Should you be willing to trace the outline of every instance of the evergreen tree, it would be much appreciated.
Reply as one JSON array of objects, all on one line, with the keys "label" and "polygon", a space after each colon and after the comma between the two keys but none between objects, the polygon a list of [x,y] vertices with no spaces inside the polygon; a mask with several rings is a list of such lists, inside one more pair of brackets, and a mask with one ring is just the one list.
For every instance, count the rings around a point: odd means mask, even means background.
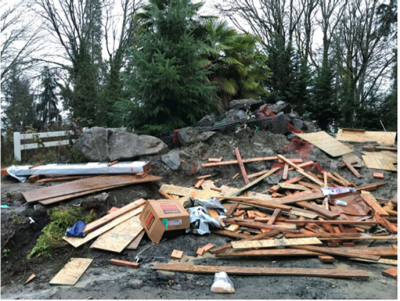
[{"label": "evergreen tree", "polygon": [[37,105],[36,110],[40,117],[39,118],[41,121],[41,127],[43,128],[51,121],[55,119],[59,116],[59,109],[57,108],[58,100],[56,93],[56,89],[58,85],[56,80],[54,76],[48,67],[44,67],[42,74],[42,81],[41,83],[44,89],[42,93],[39,96],[39,102]]},{"label": "evergreen tree", "polygon": [[25,78],[21,72],[18,70],[16,65],[12,69],[7,81],[2,84],[2,92],[4,96],[2,100],[2,120],[5,125],[16,131],[24,131],[26,126],[31,127],[35,125],[36,117],[35,110],[34,95],[31,93],[30,88],[31,84],[29,80]]},{"label": "evergreen tree", "polygon": [[265,81],[265,85],[268,91],[270,92],[265,99],[268,102],[275,102],[281,100],[293,103],[293,95],[291,90],[295,81],[295,66],[293,61],[295,53],[291,43],[285,43],[285,39],[282,37],[275,37],[270,44],[266,46],[266,51],[268,55],[268,60],[265,62],[271,73]]},{"label": "evergreen tree", "polygon": [[201,50],[204,44],[194,37],[193,32],[197,29],[196,15],[191,6],[191,0],[171,0],[161,9],[156,5],[151,3],[150,13],[152,22],[151,29],[137,37],[138,42],[132,50],[129,66],[133,72],[127,79],[126,84],[130,92],[130,98],[120,103],[120,107],[124,113],[125,125],[141,133],[158,134],[193,124],[208,113],[218,111],[218,103],[213,95],[213,85],[206,80],[211,71],[201,65]]}]

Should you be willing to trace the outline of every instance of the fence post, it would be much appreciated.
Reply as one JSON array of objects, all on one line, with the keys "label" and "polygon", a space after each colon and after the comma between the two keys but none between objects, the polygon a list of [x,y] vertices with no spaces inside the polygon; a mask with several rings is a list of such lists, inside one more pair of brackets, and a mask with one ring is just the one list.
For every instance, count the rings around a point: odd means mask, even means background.
[{"label": "fence post", "polygon": [[21,161],[21,136],[19,132],[15,132],[13,133],[14,143],[14,154],[15,160],[20,161]]}]

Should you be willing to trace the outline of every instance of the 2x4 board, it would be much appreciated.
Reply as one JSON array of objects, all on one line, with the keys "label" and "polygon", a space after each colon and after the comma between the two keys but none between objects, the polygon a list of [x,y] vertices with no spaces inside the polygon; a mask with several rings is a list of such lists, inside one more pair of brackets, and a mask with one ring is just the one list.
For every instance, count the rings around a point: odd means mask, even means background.
[{"label": "2x4 board", "polygon": [[302,134],[295,134],[300,138],[314,145],[319,148],[330,156],[335,157],[341,156],[348,153],[350,153],[353,151],[349,147],[340,142],[328,134],[324,130],[319,132]]}]

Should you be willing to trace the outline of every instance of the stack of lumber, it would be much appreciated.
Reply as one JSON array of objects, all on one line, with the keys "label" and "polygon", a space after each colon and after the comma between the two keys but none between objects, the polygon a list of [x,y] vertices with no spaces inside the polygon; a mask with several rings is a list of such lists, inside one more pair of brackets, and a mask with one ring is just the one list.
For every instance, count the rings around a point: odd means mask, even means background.
[{"label": "stack of lumber", "polygon": [[[380,257],[396,257],[398,252],[394,249],[356,249],[355,243],[363,241],[371,241],[376,240],[396,242],[398,237],[389,234],[397,234],[397,195],[390,200],[378,201],[370,192],[387,183],[381,182],[366,184],[358,187],[338,174],[324,171],[320,174],[314,174],[304,170],[301,166],[301,160],[291,159],[278,155],[277,158],[286,165],[301,175],[288,180],[284,170],[282,182],[277,184],[269,189],[270,195],[245,191],[276,171],[276,169],[267,171],[255,180],[238,189],[221,187],[221,193],[209,194],[222,202],[227,211],[226,213],[217,212],[226,226],[224,230],[218,230],[212,231],[216,234],[232,237],[240,240],[211,249],[210,253],[228,257],[237,256],[318,256],[322,262],[332,262],[335,256],[347,257],[356,260],[393,264],[398,260],[382,259]],[[357,192],[348,192],[335,195],[325,196],[321,188],[338,186],[354,188]],[[240,164],[241,158],[237,156],[238,160],[228,164],[238,164],[242,173],[246,173]],[[337,205],[338,200],[345,202],[346,206]],[[211,217],[216,212],[210,212]],[[220,164],[224,161],[211,164]]]},{"label": "stack of lumber", "polygon": [[70,237],[64,236],[63,239],[76,248],[95,238],[97,238],[91,246],[93,248],[119,253],[126,249],[136,249],[143,236],[143,228],[139,219],[139,215],[142,211],[146,202],[143,198],[136,201],[114,211],[91,223],[87,224],[83,231],[84,234],[88,234],[84,238],[76,237]]},{"label": "stack of lumber", "polygon": [[157,176],[149,175],[143,178],[137,178],[137,176],[129,175],[115,175],[111,176],[107,175],[108,176],[99,176],[77,180],[70,182],[38,189],[24,192],[23,195],[28,203],[33,203],[38,202],[44,205],[52,204],[64,200],[92,193],[114,188],[135,184],[161,180],[163,178]]}]

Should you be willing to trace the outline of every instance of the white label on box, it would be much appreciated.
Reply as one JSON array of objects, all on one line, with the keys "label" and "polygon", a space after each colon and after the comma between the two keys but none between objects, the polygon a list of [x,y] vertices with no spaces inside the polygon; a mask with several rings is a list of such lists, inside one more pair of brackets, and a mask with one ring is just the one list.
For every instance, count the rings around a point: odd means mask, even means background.
[{"label": "white label on box", "polygon": [[179,219],[175,220],[168,220],[168,226],[175,226],[182,225],[182,219]]}]

